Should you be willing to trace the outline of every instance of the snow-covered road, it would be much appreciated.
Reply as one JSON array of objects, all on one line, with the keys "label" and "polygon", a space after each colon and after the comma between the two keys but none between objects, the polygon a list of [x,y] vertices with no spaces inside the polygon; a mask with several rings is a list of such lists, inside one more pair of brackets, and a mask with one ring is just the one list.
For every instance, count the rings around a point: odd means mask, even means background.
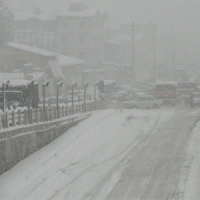
[{"label": "snow-covered road", "polygon": [[[128,199],[134,196],[132,188],[140,187],[143,190],[136,194],[139,199],[141,194],[148,199],[145,193],[146,190],[152,192],[158,191],[154,188],[151,190],[148,183],[152,184],[152,187],[159,185],[162,180],[158,175],[163,175],[159,171],[156,175],[152,172],[156,169],[162,170],[159,166],[164,166],[163,170],[171,170],[173,163],[171,159],[170,165],[165,163],[165,158],[172,154],[163,154],[165,148],[169,148],[167,152],[171,153],[172,149],[176,147],[176,142],[186,144],[189,137],[188,128],[182,136],[177,130],[181,130],[181,119],[192,119],[185,126],[192,125],[195,117],[190,117],[191,111],[171,108],[164,108],[157,110],[125,110],[121,113],[120,111],[112,110],[99,111],[95,113],[87,119],[71,129],[48,145],[19,163],[9,171],[0,176],[0,199],[70,199],[114,199]],[[132,167],[135,167],[140,178],[136,179],[133,175]],[[180,161],[178,167],[185,161],[181,156]],[[169,130],[167,126],[172,125],[174,129]],[[180,120],[180,122],[175,129],[175,123]],[[138,165],[132,165],[138,160]],[[139,180],[136,185],[134,180]],[[152,182],[152,176],[154,178],[153,185]],[[174,132],[169,134],[170,130]],[[163,160],[165,164],[161,164]],[[148,170],[142,172],[141,170]],[[151,164],[150,168],[147,167]],[[173,144],[170,145],[173,140]],[[183,148],[177,148],[182,150]]]}]

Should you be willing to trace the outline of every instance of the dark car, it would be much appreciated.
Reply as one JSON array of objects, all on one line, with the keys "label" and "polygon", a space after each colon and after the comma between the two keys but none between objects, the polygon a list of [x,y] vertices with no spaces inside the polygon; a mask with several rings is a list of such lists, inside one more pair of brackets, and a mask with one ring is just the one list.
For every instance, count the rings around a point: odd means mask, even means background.
[{"label": "dark car", "polygon": [[192,95],[191,95],[189,100],[190,102],[191,107],[198,106],[200,106],[200,92],[193,92]]}]

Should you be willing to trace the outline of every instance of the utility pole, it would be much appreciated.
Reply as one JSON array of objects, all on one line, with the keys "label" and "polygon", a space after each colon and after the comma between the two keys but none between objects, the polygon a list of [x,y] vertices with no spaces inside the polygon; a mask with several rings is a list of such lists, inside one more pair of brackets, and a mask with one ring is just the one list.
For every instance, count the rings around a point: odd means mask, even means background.
[{"label": "utility pole", "polygon": [[173,42],[172,55],[172,74],[174,80],[175,78],[175,73],[174,75],[175,71],[175,38],[173,38]]},{"label": "utility pole", "polygon": [[176,58],[175,65],[178,66],[180,65],[180,61],[179,63],[180,59],[179,49],[176,50],[176,56],[177,54]]},{"label": "utility pole", "polygon": [[132,82],[133,84],[136,83],[136,79],[135,66],[135,58],[134,43],[134,23],[132,20],[132,72],[133,78],[132,76],[133,80]]},{"label": "utility pole", "polygon": [[167,68],[168,65],[168,49],[166,47],[165,52],[165,64]]},{"label": "utility pole", "polygon": [[3,98],[2,107],[3,112],[5,112],[5,85],[6,84],[2,83],[2,94]]},{"label": "utility pole", "polygon": [[152,80],[155,81],[156,79],[156,27],[154,24],[153,29],[153,63],[152,76]]}]

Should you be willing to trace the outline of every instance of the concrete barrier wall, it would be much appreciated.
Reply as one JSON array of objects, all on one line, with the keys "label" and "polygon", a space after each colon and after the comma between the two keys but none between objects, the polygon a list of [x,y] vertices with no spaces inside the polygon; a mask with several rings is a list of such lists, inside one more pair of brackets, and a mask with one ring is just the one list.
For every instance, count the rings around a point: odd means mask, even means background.
[{"label": "concrete barrier wall", "polygon": [[[33,127],[28,130],[23,130],[23,128],[21,128],[21,133],[20,129],[14,130],[10,130],[12,136],[9,138],[5,138],[1,140],[0,141],[0,175],[7,171],[17,164],[19,162],[33,153],[51,142],[59,136],[67,131],[70,127],[74,126],[89,116],[90,115],[86,115],[81,118],[77,119],[75,119],[72,121],[60,121],[56,123],[53,125],[40,125],[40,127]],[[20,132],[20,134],[16,134],[16,131]]]}]

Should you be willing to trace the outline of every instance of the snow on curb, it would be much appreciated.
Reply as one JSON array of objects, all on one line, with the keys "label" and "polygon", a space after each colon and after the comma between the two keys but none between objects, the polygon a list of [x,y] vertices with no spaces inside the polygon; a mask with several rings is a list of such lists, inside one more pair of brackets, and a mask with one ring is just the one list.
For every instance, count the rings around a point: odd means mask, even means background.
[{"label": "snow on curb", "polygon": [[194,159],[191,166],[188,178],[186,185],[184,197],[184,200],[194,200],[199,199],[200,189],[199,191],[200,181],[200,122],[198,122],[196,126],[193,130],[193,134],[191,140],[189,144],[188,152],[187,152],[189,157],[194,157]]}]

